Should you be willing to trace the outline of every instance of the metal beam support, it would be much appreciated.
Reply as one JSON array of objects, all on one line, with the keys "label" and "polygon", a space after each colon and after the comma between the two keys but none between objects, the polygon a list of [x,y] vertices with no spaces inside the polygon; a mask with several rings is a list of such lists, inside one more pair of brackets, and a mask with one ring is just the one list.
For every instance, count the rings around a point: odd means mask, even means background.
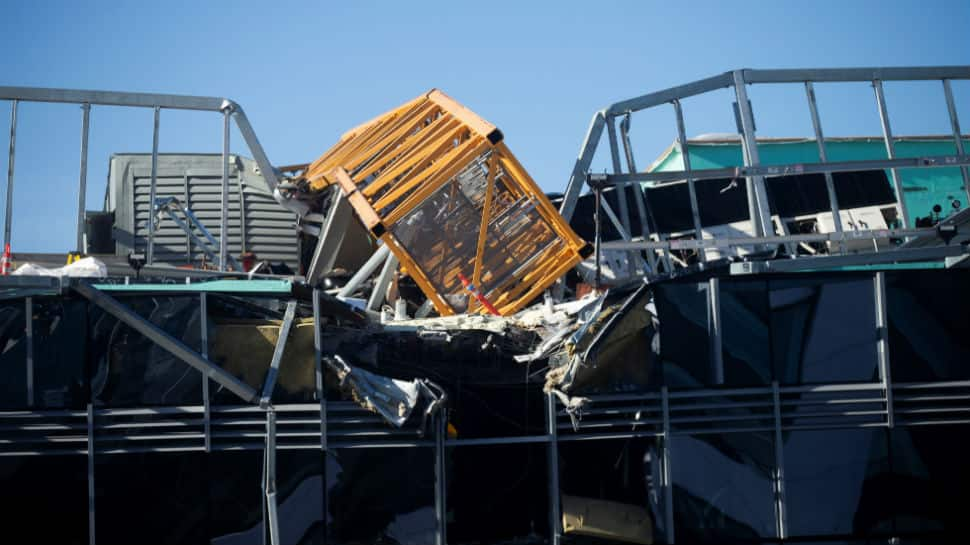
[{"label": "metal beam support", "polygon": [[970,79],[970,66],[934,66],[930,67],[873,67],[821,69],[785,69],[745,70],[745,80],[751,83],[801,83],[806,81],[825,82],[869,82],[873,80],[889,81],[894,80],[929,80],[952,79]]},{"label": "metal beam support", "polygon": [[440,407],[434,418],[435,435],[434,446],[434,477],[435,513],[436,522],[435,545],[447,545],[447,504],[446,459],[445,439],[447,434],[447,416],[444,407]]},{"label": "metal beam support", "polygon": [[287,304],[270,364],[266,374],[259,404],[261,408],[266,409],[270,406],[272,394],[275,386],[282,358],[295,314],[297,304],[297,300],[289,300]]},{"label": "metal beam support", "polygon": [[678,86],[612,104],[603,111],[606,115],[618,115],[633,112],[668,103],[675,99],[682,99],[734,85],[731,71],[719,75]]},{"label": "metal beam support", "polygon": [[[746,166],[760,166],[760,160],[755,133],[753,116],[746,90],[746,84],[742,70],[733,72],[734,88],[741,120],[742,140]],[[774,234],[774,230],[771,223],[770,211],[767,201],[764,180],[762,176],[747,176],[746,179],[749,214],[756,236],[762,236]]]},{"label": "metal beam support", "polygon": [[96,498],[95,489],[95,457],[94,422],[94,411],[93,404],[88,403],[86,412],[87,432],[87,462],[88,506],[88,535],[89,545],[96,545],[96,519],[95,502]]},{"label": "metal beam support", "polygon": [[315,380],[315,386],[320,408],[320,425],[321,449],[324,453],[328,450],[327,439],[327,420],[325,378],[325,371],[322,361],[322,340],[321,325],[320,302],[320,293],[319,289],[314,288],[312,292],[313,302],[313,324],[314,330],[313,334],[314,348]]},{"label": "metal beam support", "polygon": [[79,253],[86,253],[84,241],[86,202],[86,192],[88,149],[90,110],[90,104],[85,103],[81,105],[82,111],[82,119],[80,153],[78,206],[76,251]]},{"label": "metal beam support", "polygon": [[153,212],[149,214],[148,223],[148,235],[146,255],[146,265],[153,265],[154,255],[154,236],[155,230],[154,211],[156,199],[157,174],[158,158],[159,127],[160,119],[160,109],[157,105],[154,109],[153,126],[153,133],[149,198],[149,210]]},{"label": "metal beam support", "polygon": [[774,449],[775,461],[774,484],[774,498],[776,521],[776,537],[783,540],[787,538],[787,507],[785,499],[785,471],[781,411],[781,402],[778,381],[772,381],[772,390],[774,421]]},{"label": "metal beam support", "polygon": [[370,277],[373,273],[387,258],[391,254],[387,244],[381,244],[374,252],[371,256],[365,263],[338,292],[337,296],[341,298],[351,297],[356,290],[366,279]]},{"label": "metal beam support", "polygon": [[[675,112],[676,120],[678,131],[678,146],[681,156],[684,168],[687,173],[686,182],[687,183],[692,217],[692,224],[694,228],[694,238],[699,240],[703,239],[703,232],[699,212],[699,206],[696,191],[692,174],[692,170],[684,119],[681,104],[679,98],[672,101]],[[706,262],[706,251],[702,250],[698,254],[701,262]]]},{"label": "metal beam support", "polygon": [[869,266],[885,263],[898,263],[931,260],[942,260],[948,257],[962,256],[967,255],[967,249],[957,245],[935,246],[917,248],[908,248],[865,254],[834,255],[767,261],[755,261],[730,263],[730,275],[753,274],[775,272],[790,272],[828,268],[859,266]]},{"label": "metal beam support", "polygon": [[[881,80],[876,79],[872,81],[879,112],[881,125],[888,158],[891,160],[896,158],[894,141],[887,109]],[[890,168],[893,186],[896,194],[898,208],[901,218],[901,225],[905,228],[909,227],[909,222],[907,208],[899,174],[897,168]]]},{"label": "metal beam support", "polygon": [[264,522],[268,529],[270,545],[280,545],[276,476],[276,417],[274,408],[270,405],[266,411],[266,436],[264,452],[264,481],[263,486],[266,518]]},{"label": "metal beam support", "polygon": [[228,188],[230,152],[230,107],[223,111],[223,135],[222,168],[220,222],[219,257],[219,270],[225,272],[228,267],[228,246],[229,242],[228,229]]},{"label": "metal beam support", "polygon": [[549,391],[546,395],[546,417],[547,453],[549,477],[549,493],[550,527],[551,545],[560,545],[562,533],[561,520],[561,497],[559,475],[557,431],[557,409],[555,395]]},{"label": "metal beam support", "polygon": [[7,247],[11,242],[14,183],[16,139],[18,99],[11,100],[11,113],[9,135],[8,163],[5,211],[4,226],[4,248],[0,248],[0,252]]},{"label": "metal beam support", "polygon": [[665,531],[668,545],[675,543],[674,515],[673,516],[672,479],[670,466],[671,454],[671,437],[670,422],[669,395],[667,386],[662,386],[661,390],[662,424],[662,483],[664,498]]},{"label": "metal beam support", "polygon": [[[942,82],[950,120],[956,149],[958,155],[965,155],[964,145],[962,139],[962,135],[952,90],[951,84],[949,79],[944,79]],[[965,165],[960,167],[962,177],[964,186],[966,200],[964,201],[967,206],[970,206],[970,173],[968,173],[968,169]]]},{"label": "metal beam support", "polygon": [[25,324],[26,358],[26,375],[27,403],[28,407],[34,407],[34,376],[35,372],[34,367],[34,359],[33,302],[33,297],[25,297]]},{"label": "metal beam support", "polygon": [[202,357],[190,348],[133,311],[112,297],[88,284],[80,283],[74,286],[74,290],[93,303],[158,345],[162,349],[202,372],[206,376],[215,381],[247,402],[253,403],[259,400],[259,393],[247,384],[207,359]]},{"label": "metal beam support", "polygon": [[710,354],[713,367],[713,376],[715,384],[724,384],[725,380],[723,358],[721,316],[719,290],[719,278],[713,277],[708,280],[709,324]]},{"label": "metal beam support", "polygon": [[[812,82],[808,81],[805,84],[806,95],[819,155],[820,163],[827,163],[828,160],[823,132],[818,112],[816,96]],[[841,234],[843,229],[838,201],[834,186],[834,181],[831,172],[826,171],[824,174],[827,192],[829,198],[831,211],[836,232]],[[844,252],[844,246],[840,244],[840,249]]]},{"label": "metal beam support", "polygon": [[[633,187],[634,193],[635,203],[641,227],[641,235],[644,240],[649,240],[651,229],[649,224],[650,218],[644,190],[640,183],[634,183],[630,185]],[[637,172],[635,159],[629,135],[631,123],[631,117],[629,113],[624,116],[620,124],[621,141],[623,146],[627,167],[627,172],[632,174]],[[647,251],[646,256],[647,262],[651,272],[655,274],[658,273],[656,252],[652,251]]]},{"label": "metal beam support", "polygon": [[[205,452],[211,452],[211,413],[210,386],[208,377],[203,376],[202,384],[203,388],[203,403],[204,413],[203,420]],[[203,291],[199,293],[200,301],[200,353],[203,359],[208,360],[208,343],[209,345],[208,333],[207,293]]]},{"label": "metal beam support", "polygon": [[604,112],[597,112],[592,119],[585,139],[568,181],[560,209],[560,213],[567,222],[571,219],[577,202],[585,183],[587,174],[606,123]]},{"label": "metal beam support", "polygon": [[874,278],[875,302],[877,333],[877,352],[879,377],[882,383],[883,389],[885,395],[887,416],[887,426],[891,429],[894,425],[893,394],[892,390],[891,369],[889,354],[888,323],[886,300],[885,272],[881,271],[875,273]]},{"label": "metal beam support", "polygon": [[367,303],[367,310],[379,311],[384,300],[387,289],[398,266],[398,259],[392,252],[388,254],[381,272],[375,282],[370,296]]},{"label": "metal beam support", "polygon": [[339,186],[335,185],[331,190],[331,201],[330,208],[322,224],[316,247],[306,275],[307,283],[312,286],[317,285],[321,277],[332,270],[338,253],[342,244],[349,224],[352,220],[352,207]]},{"label": "metal beam support", "polygon": [[[607,116],[606,120],[613,173],[617,174],[621,174],[623,170],[621,165],[614,118],[611,116]],[[619,219],[624,229],[627,233],[631,233],[629,207],[625,190],[625,186],[620,186],[615,188],[619,210]]]}]

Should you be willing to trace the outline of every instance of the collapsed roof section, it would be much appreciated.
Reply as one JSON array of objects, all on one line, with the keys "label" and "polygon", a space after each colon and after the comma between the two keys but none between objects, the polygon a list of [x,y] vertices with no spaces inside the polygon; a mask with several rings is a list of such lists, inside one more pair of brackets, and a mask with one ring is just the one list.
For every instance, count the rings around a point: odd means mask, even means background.
[{"label": "collapsed roof section", "polygon": [[300,184],[310,193],[320,193],[334,187],[347,200],[362,223],[389,248],[442,316],[472,312],[508,315],[524,307],[589,253],[589,247],[566,223],[504,143],[498,129],[440,91],[433,90],[344,134],[340,141],[307,169]]}]

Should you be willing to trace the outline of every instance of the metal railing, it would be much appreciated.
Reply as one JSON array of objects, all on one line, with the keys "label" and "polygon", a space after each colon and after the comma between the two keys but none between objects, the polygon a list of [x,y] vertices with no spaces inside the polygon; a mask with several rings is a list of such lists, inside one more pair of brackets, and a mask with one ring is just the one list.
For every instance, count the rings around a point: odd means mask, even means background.
[{"label": "metal railing", "polygon": [[[970,158],[964,148],[951,82],[955,80],[970,80],[970,66],[933,67],[757,70],[738,70],[612,104],[594,115],[568,182],[560,211],[567,219],[571,219],[584,184],[589,184],[597,194],[605,187],[616,186],[616,211],[603,199],[596,200],[621,235],[623,244],[612,249],[647,250],[649,263],[653,264],[655,251],[672,249],[665,240],[651,241],[649,236],[663,233],[650,233],[648,218],[649,204],[640,183],[645,182],[685,181],[688,189],[694,237],[699,247],[712,248],[738,247],[737,241],[702,241],[700,214],[694,185],[696,181],[720,178],[744,178],[747,192],[748,216],[754,235],[745,239],[748,246],[761,247],[802,242],[789,234],[782,220],[782,235],[776,236],[764,181],[765,176],[787,176],[818,173],[824,174],[830,211],[833,215],[835,234],[819,240],[840,241],[845,237],[883,239],[932,234],[932,230],[911,230],[898,169],[906,168],[960,167],[967,199],[970,203]],[[868,82],[872,84],[888,159],[828,162],[823,130],[815,95],[815,83]],[[752,108],[746,87],[756,84],[801,84],[804,88],[820,162],[777,165],[761,165]],[[898,158],[883,87],[885,81],[935,81],[941,81],[957,154],[910,158]],[[736,168],[693,169],[691,163],[681,100],[725,88],[733,89],[744,166]],[[902,229],[847,232],[843,230],[832,173],[859,171],[889,168]],[[685,165],[681,171],[641,172],[637,170],[629,135],[631,113],[670,104],[675,112],[677,135],[676,144]],[[603,175],[590,175],[589,170],[605,129],[607,133],[613,173]],[[632,185],[642,233],[631,233],[631,211],[625,188]],[[625,172],[621,161],[620,145],[627,162]],[[619,139],[615,127],[617,118],[621,118]],[[700,261],[705,260],[705,251],[699,251]],[[630,241],[641,234],[643,241]]]},{"label": "metal railing", "polygon": [[[0,86],[0,100],[11,101],[10,135],[6,195],[6,211],[4,227],[4,246],[10,242],[13,209],[18,104],[23,102],[79,104],[82,109],[79,175],[78,181],[79,189],[77,211],[77,252],[83,252],[83,241],[90,117],[92,106],[113,106],[154,109],[153,118],[150,195],[149,202],[154,204],[158,167],[158,153],[160,114],[163,109],[217,112],[222,114],[222,146],[223,164],[221,202],[219,265],[221,272],[228,269],[228,194],[230,131],[230,118],[234,121],[270,189],[274,191],[280,182],[240,104],[225,98],[161,94]],[[154,224],[150,219],[148,225],[147,264],[152,265],[154,260]]]}]

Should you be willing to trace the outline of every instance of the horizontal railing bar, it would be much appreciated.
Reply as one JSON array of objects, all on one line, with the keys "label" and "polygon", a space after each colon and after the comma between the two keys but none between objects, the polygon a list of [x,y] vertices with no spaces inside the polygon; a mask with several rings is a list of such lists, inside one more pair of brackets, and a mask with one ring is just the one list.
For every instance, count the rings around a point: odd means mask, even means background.
[{"label": "horizontal railing bar", "polygon": [[816,163],[803,163],[780,165],[766,165],[716,168],[712,169],[699,169],[688,171],[659,171],[622,174],[606,174],[604,178],[598,175],[597,185],[606,186],[622,186],[639,182],[679,182],[690,178],[695,181],[730,178],[742,178],[754,176],[783,177],[810,174],[818,174],[890,169],[895,168],[930,168],[953,167],[970,165],[970,155],[941,155],[932,156]]},{"label": "horizontal railing bar", "polygon": [[957,388],[970,387],[970,381],[944,381],[940,382],[930,382],[908,383],[893,383],[893,390],[933,389],[940,388]]},{"label": "horizontal railing bar", "polygon": [[796,407],[801,406],[824,405],[864,404],[886,404],[885,396],[877,398],[856,398],[806,399],[786,399],[781,400],[781,407]]},{"label": "horizontal railing bar", "polygon": [[970,395],[941,395],[937,396],[931,395],[915,395],[913,396],[894,396],[894,402],[902,402],[906,403],[923,402],[955,401],[963,401],[970,400]]},{"label": "horizontal railing bar", "polygon": [[547,443],[552,440],[552,436],[548,435],[531,435],[527,436],[515,436],[495,438],[452,439],[445,440],[445,447],[472,446],[482,446],[512,444],[543,443]]},{"label": "horizontal railing bar", "polygon": [[803,83],[807,81],[816,82],[871,82],[875,80],[888,81],[962,79],[970,79],[970,66],[952,66],[908,67],[872,67],[850,68],[792,69],[747,69],[743,70],[745,83]]},{"label": "horizontal railing bar", "polygon": [[970,419],[948,419],[940,420],[935,419],[931,420],[896,420],[897,425],[912,426],[941,425],[949,425],[970,424]]},{"label": "horizontal railing bar", "polygon": [[733,85],[733,75],[729,72],[686,84],[615,103],[605,109],[604,114],[608,116],[616,116],[668,103],[675,99],[680,99],[701,94]]},{"label": "horizontal railing bar", "polygon": [[[589,422],[581,420],[578,426],[580,429],[589,428],[600,428],[626,426],[649,426],[662,424],[662,419],[642,419],[638,420],[614,419],[609,420],[596,420]],[[565,429],[573,427],[571,423],[567,422],[558,424],[558,429]]]},{"label": "horizontal railing bar", "polygon": [[970,412],[970,407],[929,407],[925,408],[894,408],[894,414],[900,415],[911,414],[936,414],[943,413],[966,412]]},{"label": "horizontal railing bar", "polygon": [[782,419],[815,418],[845,417],[858,416],[862,416],[885,415],[889,413],[885,408],[881,410],[839,411],[818,411],[801,413],[799,412],[788,412],[780,414]]},{"label": "horizontal railing bar", "polygon": [[220,112],[224,107],[234,105],[234,102],[224,98],[199,96],[107,91],[25,87],[0,86],[0,100],[17,100],[25,102],[70,103],[114,106],[179,109]]}]

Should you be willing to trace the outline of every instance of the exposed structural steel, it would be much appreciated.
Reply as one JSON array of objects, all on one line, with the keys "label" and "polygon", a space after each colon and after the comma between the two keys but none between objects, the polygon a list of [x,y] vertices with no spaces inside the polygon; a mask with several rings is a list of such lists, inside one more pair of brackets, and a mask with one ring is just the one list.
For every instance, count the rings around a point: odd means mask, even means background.
[{"label": "exposed structural steel", "polygon": [[[613,173],[596,182],[600,187],[632,185],[638,189],[641,182],[666,182],[686,180],[690,189],[696,181],[723,178],[745,178],[752,237],[747,238],[749,246],[763,243],[786,244],[788,233],[781,232],[782,240],[774,240],[776,235],[764,182],[764,176],[786,176],[819,173],[824,174],[836,234],[842,235],[843,229],[831,173],[890,168],[901,226],[905,229],[910,227],[898,171],[902,168],[959,167],[964,181],[965,197],[970,202],[969,157],[964,149],[951,84],[952,80],[970,80],[970,66],[942,66],[935,67],[756,70],[738,70],[612,104],[594,115],[569,179],[560,210],[564,218],[571,219],[604,130],[608,131],[610,150],[613,160]],[[804,87],[820,159],[819,163],[771,165],[761,165],[754,121],[754,106],[748,99],[747,87],[754,84],[798,84]],[[887,159],[833,162],[828,161],[820,116],[816,102],[814,83],[869,82],[874,88],[875,109],[880,117]],[[883,91],[883,83],[898,81],[937,81],[942,84],[957,154],[931,157],[900,158],[896,156],[894,139],[889,118],[889,109]],[[727,88],[734,89],[734,107],[743,149],[743,168],[692,169],[686,144],[685,114],[682,104],[683,99]],[[628,135],[631,113],[668,104],[673,105],[677,123],[677,142],[684,158],[684,171],[637,172]],[[629,224],[631,212],[623,190],[616,193],[620,206],[619,216],[613,222],[620,233]],[[614,119],[621,117],[621,136],[629,170],[624,174],[618,159],[620,151],[614,129]],[[694,219],[695,240],[702,238],[698,226],[699,204],[692,197],[690,214]],[[648,226],[649,201],[645,203],[640,214],[641,225]],[[866,237],[886,238],[883,233],[872,231]],[[648,234],[645,227],[643,235],[646,241]]]},{"label": "exposed structural steel", "polygon": [[[77,228],[77,239],[80,247],[82,239],[87,172],[87,147],[91,106],[116,106],[149,108],[154,109],[151,189],[151,202],[153,202],[157,176],[159,130],[161,110],[166,109],[218,112],[223,115],[223,169],[221,231],[220,270],[226,270],[227,263],[226,254],[228,245],[226,241],[229,144],[229,118],[233,119],[271,191],[276,189],[279,183],[276,174],[243,110],[237,103],[225,98],[178,95],[25,87],[0,86],[0,100],[10,100],[12,106],[7,184],[6,215],[4,229],[4,244],[10,243],[11,220],[13,209],[15,142],[18,104],[22,102],[63,103],[79,104],[82,108],[82,127]],[[149,221],[149,242],[147,250],[147,263],[152,265],[154,251],[153,243],[154,231]]]},{"label": "exposed structural steel", "polygon": [[186,363],[202,372],[204,377],[212,379],[247,402],[256,402],[260,399],[259,393],[236,377],[202,356],[130,309],[119,301],[90,285],[81,283],[74,286],[75,290],[84,297],[124,323],[154,342],[160,347]]},{"label": "exposed structural steel", "polygon": [[[220,242],[216,240],[190,209],[175,197],[155,198],[149,226],[150,237],[161,219],[160,215],[164,213],[189,237],[191,241],[211,259],[215,262],[221,263],[224,259],[237,271],[242,271],[243,269],[236,259],[225,252],[225,238],[221,237]],[[197,235],[196,230],[203,235],[205,241]],[[181,213],[184,219],[180,218],[177,213]],[[222,266],[220,270],[227,270]],[[217,256],[216,251],[221,252]]]},{"label": "exposed structural steel", "polygon": [[463,277],[503,315],[519,310],[580,261],[585,244],[566,223],[503,142],[501,131],[438,90],[433,90],[344,134],[338,143],[309,167],[300,182],[311,193],[338,186],[364,225],[391,250],[405,272],[410,274],[441,315],[486,311],[464,288]]}]

